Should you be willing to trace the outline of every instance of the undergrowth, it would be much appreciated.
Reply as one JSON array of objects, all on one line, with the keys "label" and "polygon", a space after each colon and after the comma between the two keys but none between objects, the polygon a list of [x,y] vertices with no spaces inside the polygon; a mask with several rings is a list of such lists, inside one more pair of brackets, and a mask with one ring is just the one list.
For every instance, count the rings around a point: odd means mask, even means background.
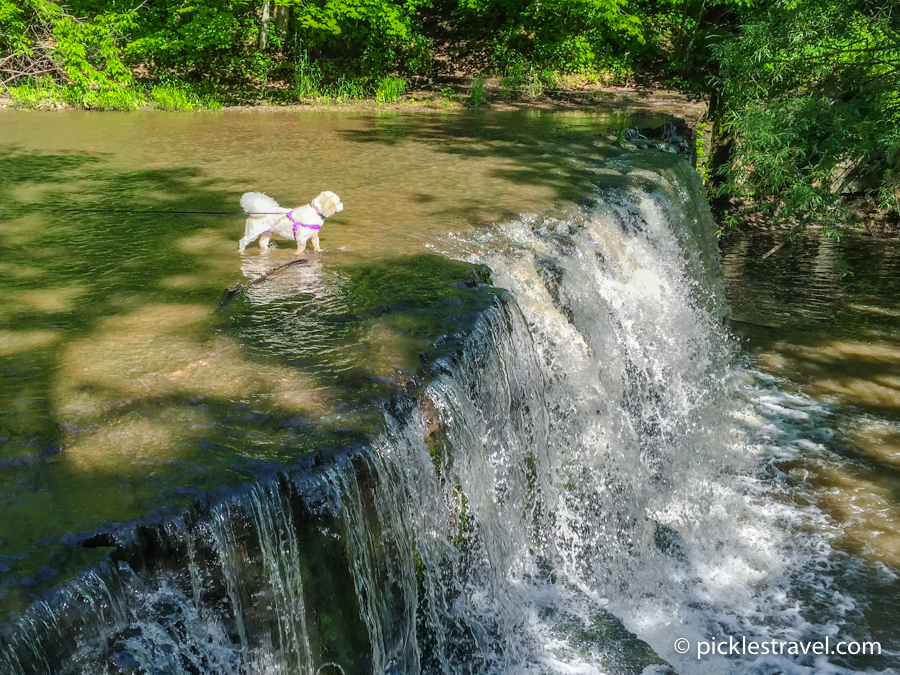
[{"label": "undergrowth", "polygon": [[214,109],[221,106],[218,102],[207,99],[201,99],[195,92],[176,86],[166,85],[151,87],[150,98],[157,109],[168,111],[188,111],[200,109]]},{"label": "undergrowth", "polygon": [[379,83],[375,92],[375,99],[377,103],[393,103],[399,101],[406,89],[406,79],[398,77],[385,77]]},{"label": "undergrowth", "polygon": [[469,91],[469,97],[466,102],[466,105],[473,107],[480,107],[488,104],[485,85],[486,77],[483,73],[479,73],[474,78]]},{"label": "undergrowth", "polygon": [[72,106],[79,109],[105,111],[131,111],[146,107],[169,111],[184,111],[204,109],[217,109],[222,105],[213,99],[200,97],[186,88],[170,85],[153,86],[149,90],[149,94],[139,87],[127,86],[103,89],[90,89],[75,85],[60,85],[50,79],[30,81],[7,90],[13,107],[23,109],[52,109]]}]

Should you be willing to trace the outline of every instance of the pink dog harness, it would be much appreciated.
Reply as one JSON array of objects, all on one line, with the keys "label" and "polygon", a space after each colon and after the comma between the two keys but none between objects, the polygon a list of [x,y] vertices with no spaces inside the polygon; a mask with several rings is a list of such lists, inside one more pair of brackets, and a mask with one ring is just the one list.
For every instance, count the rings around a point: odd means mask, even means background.
[{"label": "pink dog harness", "polygon": [[321,226],[319,225],[305,224],[301,222],[295,221],[292,216],[293,210],[286,212],[285,215],[292,224],[293,234],[295,242],[297,238],[298,227],[303,227],[318,231]]}]

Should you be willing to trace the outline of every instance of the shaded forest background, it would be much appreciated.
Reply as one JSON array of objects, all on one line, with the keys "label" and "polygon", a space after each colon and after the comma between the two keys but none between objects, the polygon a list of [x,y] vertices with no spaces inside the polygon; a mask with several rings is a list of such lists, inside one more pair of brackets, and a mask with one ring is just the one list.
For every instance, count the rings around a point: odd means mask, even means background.
[{"label": "shaded forest background", "polygon": [[[799,227],[813,222],[836,234],[876,209],[895,216],[900,210],[900,7],[895,0],[413,0],[284,0],[247,2],[219,0],[0,0],[0,89],[16,103],[36,107],[44,100],[62,100],[84,108],[125,109],[140,107],[150,98],[158,107],[176,109],[224,104],[374,97],[378,101],[397,101],[407,87],[428,88],[452,98],[466,82],[466,104],[485,105],[484,78],[499,75],[504,98],[538,98],[583,81],[675,87],[708,100],[712,141],[706,179],[713,195],[737,205],[726,211],[731,224],[749,212]],[[860,197],[870,205],[860,212]]]}]

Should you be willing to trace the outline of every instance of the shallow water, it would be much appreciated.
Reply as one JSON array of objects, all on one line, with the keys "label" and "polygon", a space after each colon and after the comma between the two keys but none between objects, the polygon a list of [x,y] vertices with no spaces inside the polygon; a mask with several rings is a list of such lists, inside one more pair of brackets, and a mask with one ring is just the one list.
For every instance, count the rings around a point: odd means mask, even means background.
[{"label": "shallow water", "polygon": [[[0,310],[0,606],[21,610],[39,593],[87,566],[98,569],[0,635],[32,649],[48,626],[61,626],[92,602],[100,619],[82,627],[71,672],[128,672],[138,661],[153,672],[435,672],[659,673],[665,660],[684,673],[846,672],[897,668],[895,461],[897,438],[896,248],[864,242],[808,243],[759,262],[772,243],[763,234],[727,244],[723,282],[710,218],[690,168],[657,153],[626,154],[608,141],[622,119],[544,114],[396,115],[239,113],[192,115],[3,112],[0,116],[0,283],[7,298]],[[323,252],[247,289],[216,313],[223,291],[294,258],[289,247],[236,254],[243,218],[231,214],[242,191],[262,189],[289,207],[331,188],[347,205],[322,231]],[[882,640],[884,657],[850,659],[695,659],[675,652],[673,640],[732,636],[793,640],[833,637]],[[115,570],[96,565],[115,545],[124,548]],[[313,478],[279,469],[323,466]],[[127,532],[133,520],[161,524]]]},{"label": "shallow water", "polygon": [[[607,140],[608,131],[626,118],[521,113],[432,115],[310,113],[147,114],[35,113],[0,110],[0,317],[0,469],[2,568],[8,583],[0,587],[0,601],[21,608],[29,594],[49,586],[85,553],[58,543],[61,537],[91,531],[102,523],[123,522],[191,502],[199,490],[241,482],[324,445],[342,446],[370,439],[383,428],[378,405],[395,385],[423,373],[419,353],[451,326],[460,326],[493,296],[466,288],[474,268],[430,254],[426,242],[516,213],[573,210],[589,193],[592,164],[618,151]],[[212,314],[225,290],[295,258],[287,243],[263,256],[254,243],[242,257],[235,252],[244,228],[238,201],[244,191],[263,190],[286,206],[301,205],[326,188],[340,194],[346,208],[321,230],[323,252],[236,297],[222,313]]]},{"label": "shallow water", "polygon": [[793,421],[772,438],[772,466],[784,475],[791,501],[819,510],[826,518],[831,547],[867,563],[868,575],[848,562],[844,591],[858,596],[858,610],[893,645],[897,640],[900,552],[900,323],[900,240],[890,236],[872,237],[859,232],[839,240],[822,238],[817,230],[802,235],[765,261],[761,257],[782,239],[783,233],[743,233],[724,243],[725,280],[735,333],[740,337],[750,366],[768,395],[763,400],[774,418],[786,414]]},{"label": "shallow water", "polygon": [[741,236],[726,245],[725,265],[727,289],[735,327],[757,367],[784,384],[784,388],[824,403],[832,420],[828,425],[837,432],[831,458],[812,456],[786,469],[815,487],[814,500],[846,527],[840,544],[849,552],[896,567],[900,564],[900,513],[897,509],[898,467],[900,456],[900,240],[855,234],[840,240],[823,240],[817,231],[803,236],[765,261],[760,256],[780,240],[777,234],[759,233]]}]

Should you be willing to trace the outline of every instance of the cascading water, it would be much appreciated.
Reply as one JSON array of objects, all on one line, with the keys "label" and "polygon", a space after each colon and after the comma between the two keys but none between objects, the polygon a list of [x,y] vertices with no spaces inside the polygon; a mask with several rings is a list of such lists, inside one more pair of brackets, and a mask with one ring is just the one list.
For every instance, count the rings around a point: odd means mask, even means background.
[{"label": "cascading water", "polygon": [[386,414],[388,431],[368,447],[352,449],[319,469],[282,473],[218,504],[199,506],[181,521],[140,529],[118,564],[71,584],[23,618],[0,660],[5,673],[271,673],[313,675],[364,673],[663,673],[673,666],[680,672],[839,672],[824,657],[698,658],[672,648],[677,637],[695,642],[730,635],[783,640],[814,639],[842,631],[852,600],[827,599],[832,574],[827,526],[808,532],[811,515],[780,499],[766,469],[768,456],[785,445],[773,429],[807,403],[778,399],[737,365],[726,331],[714,227],[691,169],[680,160],[650,154],[608,163],[597,173],[596,206],[556,219],[518,219],[468,238],[441,242],[446,254],[488,264],[502,293],[466,339],[461,355],[433,363],[435,377],[420,395],[399,394]]}]

